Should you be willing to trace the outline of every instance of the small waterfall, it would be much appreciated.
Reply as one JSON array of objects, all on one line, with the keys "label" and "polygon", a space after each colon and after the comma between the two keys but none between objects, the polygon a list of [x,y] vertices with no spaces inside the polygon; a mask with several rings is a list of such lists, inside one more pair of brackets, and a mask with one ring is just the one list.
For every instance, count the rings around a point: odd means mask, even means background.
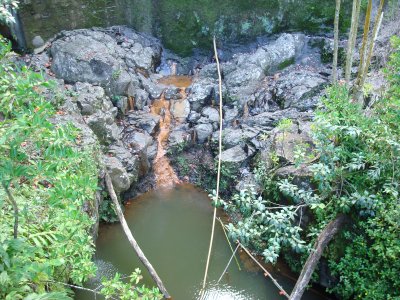
[{"label": "small waterfall", "polygon": [[10,23],[9,27],[12,35],[17,44],[19,49],[22,50],[26,50],[26,42],[22,24],[19,16],[15,9],[11,9],[11,13],[15,20],[15,22],[11,23]]}]

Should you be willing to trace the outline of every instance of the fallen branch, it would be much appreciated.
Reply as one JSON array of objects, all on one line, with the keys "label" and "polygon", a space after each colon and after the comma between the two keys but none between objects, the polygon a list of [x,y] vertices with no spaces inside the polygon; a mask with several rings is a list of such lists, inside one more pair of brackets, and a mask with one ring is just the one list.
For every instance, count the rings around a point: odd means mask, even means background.
[{"label": "fallen branch", "polygon": [[319,235],[314,245],[314,248],[303,267],[302,271],[291,294],[289,300],[300,300],[310,280],[311,276],[315,269],[323,253],[324,249],[337,232],[340,230],[347,220],[349,218],[345,215],[338,215],[335,219],[330,222],[322,231]]},{"label": "fallen branch", "polygon": [[144,254],[136,241],[133,236],[125,219],[122,211],[117,197],[115,193],[111,179],[108,173],[106,171],[105,176],[105,181],[111,198],[115,206],[116,212],[117,214],[125,234],[127,237],[131,245],[134,249],[142,263],[143,263],[149,272],[151,276],[166,299],[171,299],[171,297],[167,291],[163,283],[153,267]]}]

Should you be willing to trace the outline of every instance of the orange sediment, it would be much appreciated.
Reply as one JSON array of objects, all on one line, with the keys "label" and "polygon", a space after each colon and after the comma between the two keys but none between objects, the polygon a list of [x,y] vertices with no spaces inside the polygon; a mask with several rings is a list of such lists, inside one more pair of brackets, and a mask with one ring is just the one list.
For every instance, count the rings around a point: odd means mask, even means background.
[{"label": "orange sediment", "polygon": [[[162,94],[160,99],[156,100],[151,107],[151,113],[155,114],[160,116],[160,129],[157,138],[158,148],[156,157],[154,161],[153,167],[155,175],[157,187],[168,187],[180,183],[179,179],[172,167],[168,158],[166,155],[165,144],[168,139],[170,131],[171,123],[173,120],[170,110],[171,102],[166,100]],[[173,85],[181,89],[181,93],[184,99],[186,97],[185,88],[191,84],[191,78],[187,76],[169,76],[159,80],[159,83],[169,85]]]}]

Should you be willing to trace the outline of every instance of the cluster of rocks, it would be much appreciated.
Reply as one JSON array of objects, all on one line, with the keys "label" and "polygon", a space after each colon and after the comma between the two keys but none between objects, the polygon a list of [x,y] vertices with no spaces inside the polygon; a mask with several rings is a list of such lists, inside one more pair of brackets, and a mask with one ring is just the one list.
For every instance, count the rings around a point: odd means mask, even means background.
[{"label": "cluster of rocks", "polygon": [[[156,136],[159,130],[160,117],[149,112],[151,104],[162,95],[170,104],[171,114],[177,122],[171,130],[168,142],[170,147],[188,141],[199,143],[211,143],[218,139],[219,117],[218,103],[219,95],[217,67],[212,59],[190,70],[183,59],[166,52],[179,71],[195,73],[192,84],[186,89],[186,97],[182,97],[180,89],[160,83],[160,62],[165,59],[159,40],[120,26],[103,29],[86,29],[62,32],[49,42],[46,50],[31,57],[31,65],[59,78],[60,86],[67,86],[69,94],[63,108],[75,115],[73,122],[89,128],[101,145],[104,163],[119,194],[128,190],[151,169],[151,162],[157,152]],[[300,127],[310,121],[324,86],[328,82],[329,70],[314,57],[317,50],[311,47],[312,39],[302,34],[282,34],[273,41],[259,46],[247,53],[236,53],[221,63],[223,79],[222,92],[224,101],[223,112],[223,140],[224,150],[221,157],[223,162],[234,163],[243,168],[248,169],[249,162],[257,153],[268,152],[273,141],[274,129],[281,120],[290,119]],[[130,100],[134,110],[127,111]],[[303,130],[298,130],[299,137],[304,137]]]}]

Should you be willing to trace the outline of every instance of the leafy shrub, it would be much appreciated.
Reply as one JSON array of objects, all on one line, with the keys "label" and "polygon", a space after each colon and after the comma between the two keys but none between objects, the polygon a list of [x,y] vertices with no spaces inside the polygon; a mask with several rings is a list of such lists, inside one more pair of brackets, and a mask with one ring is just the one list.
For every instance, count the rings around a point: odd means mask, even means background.
[{"label": "leafy shrub", "polygon": [[[345,299],[359,298],[366,299],[396,299],[400,297],[400,231],[400,208],[399,203],[400,185],[400,70],[400,39],[396,36],[392,40],[394,51],[386,72],[389,86],[385,95],[372,108],[364,109],[354,101],[346,86],[339,85],[327,88],[327,95],[322,101],[321,108],[317,110],[313,128],[314,140],[319,160],[308,166],[312,174],[312,185],[306,188],[293,184],[290,179],[278,180],[267,169],[259,168],[257,174],[264,186],[273,187],[272,196],[278,191],[282,197],[273,199],[279,203],[257,197],[253,192],[243,191],[224,206],[229,210],[241,213],[242,219],[235,225],[229,225],[231,235],[263,252],[267,261],[274,262],[282,249],[303,250],[310,249],[320,231],[339,214],[347,214],[351,221],[329,246],[324,255],[328,261],[330,269],[337,282],[331,290]],[[301,222],[300,207],[306,207],[311,217],[306,229],[302,234],[299,226]]]}]

